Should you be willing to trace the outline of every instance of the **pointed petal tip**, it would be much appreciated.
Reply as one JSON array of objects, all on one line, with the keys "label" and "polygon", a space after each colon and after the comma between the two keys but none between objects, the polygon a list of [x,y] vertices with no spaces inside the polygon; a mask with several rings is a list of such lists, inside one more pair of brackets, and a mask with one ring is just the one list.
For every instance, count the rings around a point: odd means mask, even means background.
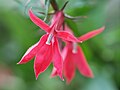
[{"label": "pointed petal tip", "polygon": [[19,61],[17,64],[17,65],[20,64],[25,64],[21,62],[23,61]]},{"label": "pointed petal tip", "polygon": [[59,76],[59,77],[63,82],[64,80],[63,76],[51,74],[50,77],[50,78],[54,78],[55,76]]},{"label": "pointed petal tip", "polygon": [[105,26],[101,27],[104,29],[107,27]]},{"label": "pointed petal tip", "polygon": [[38,81],[38,78],[39,74],[35,74],[36,81],[37,79]]},{"label": "pointed petal tip", "polygon": [[17,64],[17,65],[21,63],[19,62],[15,64]]},{"label": "pointed petal tip", "polygon": [[65,81],[63,77],[61,80],[64,81]]},{"label": "pointed petal tip", "polygon": [[94,78],[94,75],[91,71],[90,73],[83,75],[86,77],[90,78]]},{"label": "pointed petal tip", "polygon": [[71,82],[71,80],[66,80],[66,84],[69,85]]},{"label": "pointed petal tip", "polygon": [[35,77],[37,81],[39,74],[39,73],[35,71],[37,70],[34,69]]},{"label": "pointed petal tip", "polygon": [[98,29],[101,31],[101,32],[105,30],[105,26],[104,26]]},{"label": "pointed petal tip", "polygon": [[60,78],[63,82],[64,80],[64,79],[62,75],[59,75]]},{"label": "pointed petal tip", "polygon": [[105,26],[104,26],[100,28],[89,32],[79,37],[78,38],[78,39],[81,44],[81,40],[82,42],[94,37],[95,36],[101,33],[105,30]]},{"label": "pointed petal tip", "polygon": [[20,62],[16,63],[17,65],[21,63],[18,63]]},{"label": "pointed petal tip", "polygon": [[36,77],[36,80],[38,80],[38,77]]},{"label": "pointed petal tip", "polygon": [[89,78],[94,78],[94,74],[92,72],[89,76]]},{"label": "pointed petal tip", "polygon": [[89,75],[85,77],[91,78],[94,78],[94,75]]},{"label": "pointed petal tip", "polygon": [[[54,75],[50,75],[50,79],[56,77]],[[59,76],[62,81],[65,81],[64,78]]]},{"label": "pointed petal tip", "polygon": [[23,58],[22,60],[21,60],[16,64],[26,64],[28,62],[24,62]]}]

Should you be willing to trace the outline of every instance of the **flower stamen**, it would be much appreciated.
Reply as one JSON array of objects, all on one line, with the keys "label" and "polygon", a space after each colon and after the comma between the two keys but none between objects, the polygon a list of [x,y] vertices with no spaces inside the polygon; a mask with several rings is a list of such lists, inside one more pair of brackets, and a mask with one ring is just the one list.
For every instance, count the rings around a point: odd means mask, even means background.
[{"label": "flower stamen", "polygon": [[73,45],[73,50],[72,51],[74,54],[77,53],[77,43],[74,42]]},{"label": "flower stamen", "polygon": [[50,45],[50,43],[53,37],[53,34],[49,34],[49,35],[46,42],[47,45]]}]

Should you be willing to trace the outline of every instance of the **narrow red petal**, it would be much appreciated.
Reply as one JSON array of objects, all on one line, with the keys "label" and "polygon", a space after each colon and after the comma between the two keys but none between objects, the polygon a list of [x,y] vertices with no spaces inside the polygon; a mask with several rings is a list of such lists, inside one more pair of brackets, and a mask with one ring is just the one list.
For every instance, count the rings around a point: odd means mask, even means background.
[{"label": "narrow red petal", "polygon": [[66,31],[57,31],[57,35],[58,37],[63,39],[64,40],[74,42],[79,42],[79,41],[75,36],[70,33]]},{"label": "narrow red petal", "polygon": [[39,18],[33,14],[32,10],[30,8],[29,13],[30,19],[38,26],[42,29],[46,31],[46,32],[50,32],[50,27],[44,22]]},{"label": "narrow red petal", "polygon": [[34,58],[34,57],[37,52],[37,47],[38,43],[36,43],[36,44],[29,48],[22,58],[17,64],[24,64],[28,62],[33,58]]},{"label": "narrow red petal", "polygon": [[47,35],[43,35],[38,43],[37,43],[28,49],[27,51],[22,58],[17,64],[24,64],[28,62],[33,58],[34,58],[34,57],[38,51],[40,47],[41,48],[43,44],[43,42],[44,44],[46,40],[48,35],[46,34]]},{"label": "narrow red petal", "polygon": [[39,74],[43,72],[47,69],[51,62],[52,58],[52,44],[50,45],[44,44],[37,54],[34,62],[34,68],[36,79],[38,78]]},{"label": "narrow red petal", "polygon": [[67,85],[68,84],[71,82],[75,75],[75,67],[73,59],[75,59],[71,56],[73,56],[72,53],[72,51],[70,50],[68,50],[66,57],[64,61],[64,75],[67,81]]},{"label": "narrow red petal", "polygon": [[85,76],[88,77],[94,78],[92,77],[94,77],[92,71],[89,66],[87,62],[83,52],[81,48],[82,47],[78,47],[78,50],[76,54],[74,54],[74,59],[80,73]]},{"label": "narrow red petal", "polygon": [[68,48],[65,46],[62,51],[61,55],[62,55],[63,60],[65,60],[67,54]]},{"label": "narrow red petal", "polygon": [[54,66],[50,77],[52,78],[58,75],[57,70]]},{"label": "narrow red petal", "polygon": [[77,39],[81,40],[79,41],[85,41],[101,33],[101,31],[102,33],[105,28],[106,27],[104,27],[100,28],[96,30],[94,30],[92,31],[87,33],[87,34],[83,35]]},{"label": "narrow red petal", "polygon": [[53,54],[54,52],[53,57],[53,62],[54,66],[57,70],[57,73],[62,80],[63,80],[62,72],[63,68],[63,61],[60,51],[58,42],[56,38],[55,37],[55,41],[53,47],[54,47],[53,50],[54,48],[53,52],[54,50]]}]

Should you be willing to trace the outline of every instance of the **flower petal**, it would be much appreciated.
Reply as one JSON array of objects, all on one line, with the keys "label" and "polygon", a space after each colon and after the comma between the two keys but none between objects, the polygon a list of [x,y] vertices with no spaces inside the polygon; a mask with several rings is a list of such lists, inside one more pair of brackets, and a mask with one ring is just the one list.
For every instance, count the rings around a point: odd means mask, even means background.
[{"label": "flower petal", "polygon": [[53,17],[51,21],[51,25],[55,25],[54,24],[56,25],[55,29],[59,30],[61,27],[64,21],[64,15],[63,11],[57,11],[53,16]]},{"label": "flower petal", "polygon": [[52,61],[52,44],[48,45],[46,44],[45,43],[36,55],[36,57],[34,63],[34,70],[36,78],[37,79],[40,73],[44,72],[48,67],[49,66],[51,61]]},{"label": "flower petal", "polygon": [[73,56],[72,53],[71,49],[70,51],[69,49],[68,52],[64,61],[64,75],[67,81],[67,85],[68,84],[71,82],[75,75],[75,67],[73,59],[75,59],[71,56]]},{"label": "flower petal", "polygon": [[78,38],[80,41],[85,41],[101,33],[105,28],[106,27],[103,27],[96,30],[93,30],[93,31],[86,33],[88,34],[83,35]]},{"label": "flower petal", "polygon": [[63,60],[65,60],[67,54],[68,48],[65,46],[62,51],[61,55],[62,55]]},{"label": "flower petal", "polygon": [[56,38],[55,37],[55,41],[53,47],[53,54],[54,52],[53,57],[53,62],[54,66],[57,70],[57,73],[62,80],[63,80],[62,72],[63,68],[63,61],[60,51],[58,44],[58,42]]},{"label": "flower petal", "polygon": [[28,62],[33,58],[34,58],[34,57],[38,51],[42,46],[44,44],[46,40],[48,35],[46,34],[47,35],[43,35],[38,43],[37,43],[28,49],[27,51],[22,58],[17,64],[24,64]]},{"label": "flower petal", "polygon": [[54,66],[50,77],[52,77],[52,78],[58,75],[57,70]]},{"label": "flower petal", "polygon": [[79,72],[83,75],[87,77],[89,77],[93,78],[94,77],[92,71],[89,66],[87,62],[83,52],[81,48],[82,47],[78,47],[78,50],[76,54],[74,54],[74,56],[75,62],[78,68]]},{"label": "flower petal", "polygon": [[29,13],[30,19],[38,26],[42,29],[49,33],[50,31],[50,27],[44,22],[39,18],[33,14],[32,10],[30,8]]},{"label": "flower petal", "polygon": [[57,31],[56,30],[57,34],[58,37],[63,39],[67,41],[75,42],[79,42],[79,41],[75,36],[70,33],[66,31]]}]

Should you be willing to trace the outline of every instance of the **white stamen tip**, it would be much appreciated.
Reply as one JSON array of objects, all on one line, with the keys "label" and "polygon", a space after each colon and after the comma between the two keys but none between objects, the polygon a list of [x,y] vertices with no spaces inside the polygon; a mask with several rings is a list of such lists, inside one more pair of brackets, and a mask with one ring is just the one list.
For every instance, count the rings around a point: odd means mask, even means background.
[{"label": "white stamen tip", "polygon": [[53,35],[51,34],[50,33],[47,39],[46,44],[49,45],[51,44],[51,42]]},{"label": "white stamen tip", "polygon": [[75,53],[77,53],[77,43],[73,43],[73,48],[72,52]]},{"label": "white stamen tip", "polygon": [[50,45],[50,42],[46,42],[47,45]]},{"label": "white stamen tip", "polygon": [[77,50],[74,50],[73,48],[72,53],[76,54],[74,53],[77,53]]}]

